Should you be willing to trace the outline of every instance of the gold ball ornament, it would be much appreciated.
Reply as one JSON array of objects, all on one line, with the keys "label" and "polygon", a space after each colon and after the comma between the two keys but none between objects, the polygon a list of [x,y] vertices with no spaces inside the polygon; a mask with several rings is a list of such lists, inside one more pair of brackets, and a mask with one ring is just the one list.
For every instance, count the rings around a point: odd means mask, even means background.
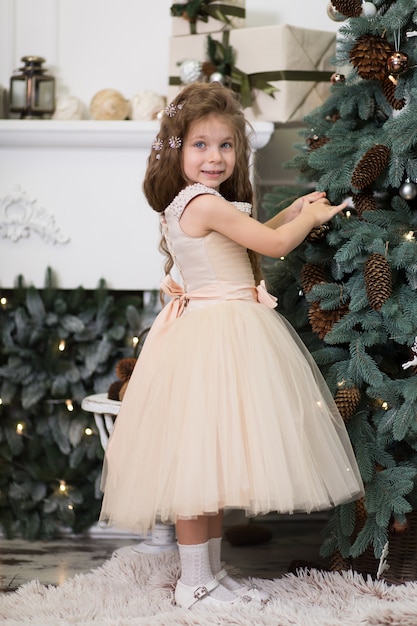
[{"label": "gold ball ornament", "polygon": [[129,117],[130,107],[129,101],[125,99],[121,93],[113,89],[103,89],[96,94],[91,101],[90,106],[90,112],[93,119],[98,120],[124,120]]},{"label": "gold ball ornament", "polygon": [[345,83],[345,75],[344,75],[340,73],[333,73],[330,79],[331,83],[334,84],[341,84]]},{"label": "gold ball ornament", "polygon": [[390,74],[397,76],[403,73],[408,69],[409,62],[407,54],[398,51],[393,53],[388,57],[387,62],[387,68]]},{"label": "gold ball ornament", "polygon": [[330,19],[336,22],[340,22],[344,21],[348,18],[347,17],[338,11],[330,1],[327,7],[327,14]]}]

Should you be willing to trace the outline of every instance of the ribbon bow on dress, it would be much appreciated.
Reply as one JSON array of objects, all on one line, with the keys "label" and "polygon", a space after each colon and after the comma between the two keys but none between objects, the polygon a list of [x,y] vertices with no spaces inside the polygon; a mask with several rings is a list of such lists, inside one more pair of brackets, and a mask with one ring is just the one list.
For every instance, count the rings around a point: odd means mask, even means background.
[{"label": "ribbon bow on dress", "polygon": [[[256,301],[272,309],[276,307],[277,303],[277,298],[269,293],[266,288],[264,279],[256,288],[247,285],[228,283],[214,284],[191,291],[187,292],[168,274],[163,280],[161,284],[161,288],[164,293],[172,299],[167,303],[156,318],[152,326],[152,330],[158,329],[164,324],[182,315],[189,300],[213,299],[218,300],[244,299]],[[224,291],[221,290],[221,286],[224,286]]]}]

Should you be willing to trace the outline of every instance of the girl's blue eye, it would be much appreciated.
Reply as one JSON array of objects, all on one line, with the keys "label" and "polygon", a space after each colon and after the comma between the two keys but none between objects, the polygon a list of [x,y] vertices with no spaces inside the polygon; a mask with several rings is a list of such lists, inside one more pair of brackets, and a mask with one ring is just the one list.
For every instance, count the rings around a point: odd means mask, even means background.
[{"label": "girl's blue eye", "polygon": [[226,143],[222,144],[222,147],[225,148],[231,148],[233,147],[231,143],[229,142],[224,142]]},{"label": "girl's blue eye", "polygon": [[205,146],[204,142],[200,141],[199,141],[194,144],[196,148],[197,147],[198,148],[203,147]]}]

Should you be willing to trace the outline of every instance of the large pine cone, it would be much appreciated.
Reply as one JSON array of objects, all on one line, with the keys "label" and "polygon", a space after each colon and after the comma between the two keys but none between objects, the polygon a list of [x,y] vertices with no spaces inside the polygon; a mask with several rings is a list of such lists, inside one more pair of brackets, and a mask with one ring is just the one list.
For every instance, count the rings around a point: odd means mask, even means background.
[{"label": "large pine cone", "polygon": [[363,497],[355,501],[355,521],[354,538],[361,531],[367,519],[367,511],[364,497]]},{"label": "large pine cone", "polygon": [[352,65],[356,68],[357,72],[361,78],[371,80],[378,80],[383,81],[388,74],[387,59],[394,51],[390,44],[384,38],[373,35],[363,35],[357,39],[356,43],[351,49],[349,54]]},{"label": "large pine cone", "polygon": [[366,210],[375,210],[377,207],[373,192],[368,189],[366,189],[357,194],[352,194],[352,198],[355,209],[357,213],[358,217],[362,217],[363,212]]},{"label": "large pine cone", "polygon": [[305,263],[301,271],[301,286],[305,295],[317,284],[326,282],[326,275],[324,269],[320,266],[313,264]]},{"label": "large pine cone", "polygon": [[308,318],[313,331],[317,334],[320,339],[324,338],[328,332],[332,329],[334,324],[342,318],[349,310],[347,305],[341,305],[338,309],[330,310],[323,310],[318,302],[313,302],[310,306],[308,313]]},{"label": "large pine cone", "polygon": [[377,144],[366,152],[355,168],[351,180],[353,187],[361,190],[369,186],[381,175],[388,165],[390,154],[390,150],[388,146],[381,144]]},{"label": "large pine cone", "polygon": [[370,305],[374,310],[379,311],[384,303],[392,294],[392,274],[390,266],[385,256],[378,253],[374,253],[369,256],[364,265],[364,272],[366,292]]},{"label": "large pine cone", "polygon": [[347,17],[358,17],[362,12],[362,4],[360,0],[331,0],[331,3],[336,10],[343,15]]},{"label": "large pine cone", "polygon": [[405,98],[399,99],[395,98],[395,93],[396,85],[391,81],[389,77],[386,77],[382,83],[382,90],[387,100],[390,104],[394,110],[401,110],[405,105]]},{"label": "large pine cone", "polygon": [[330,570],[334,572],[346,571],[351,569],[351,564],[350,560],[345,558],[341,555],[340,551],[336,551],[331,557],[331,561]]},{"label": "large pine cone", "polygon": [[352,416],[360,403],[361,397],[360,390],[356,387],[342,387],[336,392],[335,397],[335,402],[340,413],[342,417],[345,422],[349,420]]}]

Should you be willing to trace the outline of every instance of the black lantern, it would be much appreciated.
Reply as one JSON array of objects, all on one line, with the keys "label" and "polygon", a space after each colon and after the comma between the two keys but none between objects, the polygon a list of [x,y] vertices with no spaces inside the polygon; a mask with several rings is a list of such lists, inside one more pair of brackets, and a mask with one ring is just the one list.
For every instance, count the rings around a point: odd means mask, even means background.
[{"label": "black lantern", "polygon": [[25,56],[20,59],[26,65],[15,72],[18,72],[10,78],[10,87],[9,110],[14,113],[21,113],[20,118],[38,118],[47,115],[52,115],[55,109],[55,80],[53,76],[46,74],[46,70],[41,67],[45,59],[38,56]]}]

